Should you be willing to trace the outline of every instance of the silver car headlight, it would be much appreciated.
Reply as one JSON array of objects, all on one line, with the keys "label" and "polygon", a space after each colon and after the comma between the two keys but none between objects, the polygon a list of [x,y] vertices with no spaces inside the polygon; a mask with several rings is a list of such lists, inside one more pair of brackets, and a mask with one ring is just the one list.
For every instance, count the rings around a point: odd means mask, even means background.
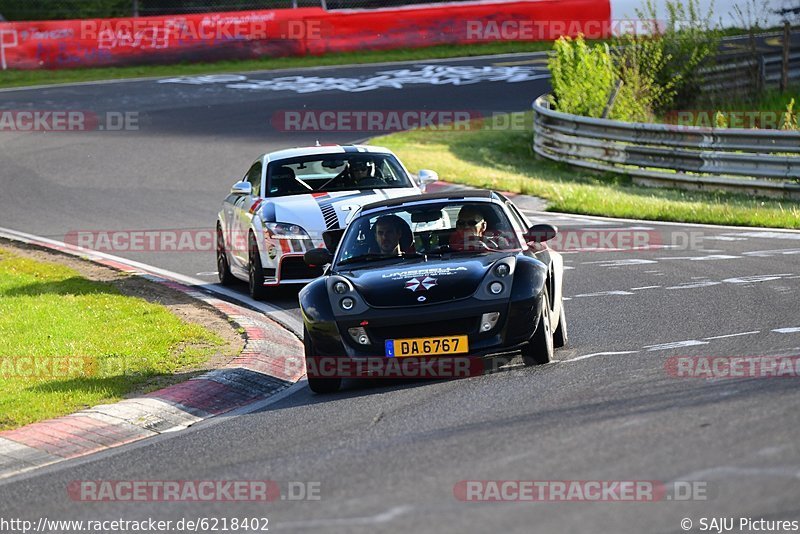
[{"label": "silver car headlight", "polygon": [[267,231],[269,237],[275,239],[285,239],[310,240],[311,238],[304,228],[295,224],[271,222],[269,223],[264,223],[265,230]]}]

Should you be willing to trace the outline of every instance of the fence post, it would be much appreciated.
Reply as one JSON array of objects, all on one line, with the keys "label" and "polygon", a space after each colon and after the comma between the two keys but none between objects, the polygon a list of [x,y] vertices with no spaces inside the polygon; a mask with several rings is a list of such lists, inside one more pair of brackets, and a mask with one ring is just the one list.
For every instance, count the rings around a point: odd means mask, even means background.
[{"label": "fence post", "polygon": [[607,118],[612,109],[617,98],[623,82],[620,78],[615,83],[614,89],[613,89],[605,106],[602,112],[601,118]]},{"label": "fence post", "polygon": [[789,63],[790,41],[791,37],[790,30],[790,23],[787,21],[784,22],[783,41],[783,48],[782,65],[780,87],[781,93],[785,93],[788,87],[789,67]]},{"label": "fence post", "polygon": [[139,17],[139,0],[133,0],[132,9],[132,17]]}]

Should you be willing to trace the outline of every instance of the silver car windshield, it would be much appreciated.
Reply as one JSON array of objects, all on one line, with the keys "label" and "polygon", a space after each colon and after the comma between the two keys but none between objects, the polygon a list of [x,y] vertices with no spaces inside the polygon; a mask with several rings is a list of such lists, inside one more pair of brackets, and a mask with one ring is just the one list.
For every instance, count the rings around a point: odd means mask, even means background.
[{"label": "silver car windshield", "polygon": [[406,188],[413,187],[413,183],[396,158],[389,154],[358,154],[329,154],[299,157],[271,162],[268,167],[267,178],[267,196],[271,197],[321,192],[326,192],[367,189]]}]

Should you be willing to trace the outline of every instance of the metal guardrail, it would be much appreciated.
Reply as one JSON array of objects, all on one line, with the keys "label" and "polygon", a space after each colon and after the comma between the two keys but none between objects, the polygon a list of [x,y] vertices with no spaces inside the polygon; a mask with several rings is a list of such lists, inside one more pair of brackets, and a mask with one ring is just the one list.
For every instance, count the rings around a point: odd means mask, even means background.
[{"label": "metal guardrail", "polygon": [[790,131],[746,129],[718,129],[659,124],[630,123],[572,115],[550,109],[549,95],[543,95],[534,102],[534,151],[540,157],[598,171],[629,174],[637,184],[698,190],[722,190],[740,193],[800,200],[800,132]]},{"label": "metal guardrail", "polygon": [[[756,58],[743,56],[734,58],[728,57],[726,63],[699,70],[705,80],[702,86],[703,93],[732,93],[755,92],[759,87],[778,88],[781,78],[783,57],[781,52],[761,55]],[[789,54],[788,73],[789,82],[800,80],[800,50],[795,49]]]}]

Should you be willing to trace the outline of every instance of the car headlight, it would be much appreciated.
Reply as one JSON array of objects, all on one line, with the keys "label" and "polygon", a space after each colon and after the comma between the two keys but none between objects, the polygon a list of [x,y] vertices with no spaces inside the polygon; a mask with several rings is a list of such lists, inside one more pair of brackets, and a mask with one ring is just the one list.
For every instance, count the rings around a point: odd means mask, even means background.
[{"label": "car headlight", "polygon": [[343,299],[340,302],[341,307],[346,311],[352,310],[355,305],[355,301],[353,298],[347,297]]},{"label": "car headlight", "polygon": [[350,290],[349,286],[344,282],[340,281],[334,284],[333,287],[334,292],[341,295],[346,293]]},{"label": "car headlight", "polygon": [[510,273],[510,268],[508,264],[504,263],[499,263],[495,268],[495,273],[498,277],[502,278],[506,276]]},{"label": "car headlight", "polygon": [[265,223],[264,226],[270,237],[276,239],[294,239],[307,240],[311,239],[305,229],[298,225],[286,223]]},{"label": "car headlight", "polygon": [[501,293],[502,293],[503,289],[504,289],[503,284],[497,281],[493,282],[489,285],[489,290],[491,294],[497,295]]}]

